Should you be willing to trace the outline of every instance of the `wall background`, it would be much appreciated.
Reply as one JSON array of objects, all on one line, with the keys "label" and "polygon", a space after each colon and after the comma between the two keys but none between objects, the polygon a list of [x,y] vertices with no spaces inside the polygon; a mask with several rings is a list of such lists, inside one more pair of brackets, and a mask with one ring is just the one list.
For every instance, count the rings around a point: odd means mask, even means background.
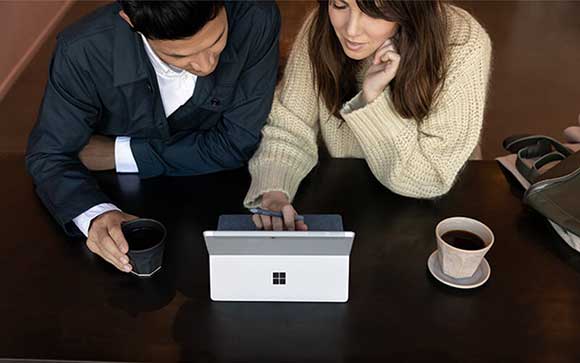
[{"label": "wall background", "polygon": [[9,89],[36,54],[38,50],[50,35],[72,4],[73,0],[33,1],[24,0],[20,1],[0,1],[0,42],[2,51],[0,53],[0,101],[5,95]]},{"label": "wall background", "polygon": [[[483,158],[492,158],[504,154],[500,143],[505,137],[517,133],[542,133],[560,139],[564,128],[576,123],[580,109],[580,20],[580,1],[457,1],[456,4],[470,11],[486,28],[493,42],[493,68],[482,140]],[[79,18],[107,2],[83,0],[40,1],[20,0],[0,0],[0,84],[5,88],[0,88],[0,153],[24,153],[28,134],[34,123],[46,81],[48,66],[55,42],[56,33]],[[278,0],[283,19],[281,39],[281,52],[283,61],[287,55],[304,16],[317,3],[310,1]]]}]

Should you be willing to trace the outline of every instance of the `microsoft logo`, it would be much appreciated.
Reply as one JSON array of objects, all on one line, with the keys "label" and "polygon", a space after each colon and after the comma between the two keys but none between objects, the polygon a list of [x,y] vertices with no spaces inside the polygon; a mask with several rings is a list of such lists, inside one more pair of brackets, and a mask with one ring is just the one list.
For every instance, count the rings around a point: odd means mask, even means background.
[{"label": "microsoft logo", "polygon": [[273,272],[273,284],[276,285],[285,285],[286,283],[286,273],[284,272]]}]

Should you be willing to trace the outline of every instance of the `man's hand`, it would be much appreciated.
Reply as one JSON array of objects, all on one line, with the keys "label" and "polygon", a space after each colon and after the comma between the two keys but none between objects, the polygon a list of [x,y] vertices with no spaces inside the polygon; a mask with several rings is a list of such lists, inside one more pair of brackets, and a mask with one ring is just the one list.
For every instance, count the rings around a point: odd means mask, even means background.
[{"label": "man's hand", "polygon": [[308,226],[302,221],[295,221],[295,216],[298,214],[289,201],[286,195],[283,192],[275,191],[263,193],[261,207],[261,208],[272,211],[282,212],[284,218],[273,217],[255,214],[252,218],[257,228],[267,230],[274,230],[278,231],[285,230],[293,231],[295,230],[304,231],[308,230]]},{"label": "man's hand", "polygon": [[90,227],[86,244],[90,251],[98,255],[113,265],[118,269],[124,272],[130,272],[132,268],[126,255],[128,251],[128,244],[122,232],[121,227],[121,222],[130,221],[138,217],[115,210],[104,213],[93,219]]},{"label": "man's hand", "polygon": [[109,137],[98,135],[93,135],[79,154],[79,158],[86,168],[92,171],[98,171],[115,169],[115,140]]},{"label": "man's hand", "polygon": [[396,75],[400,61],[400,56],[396,50],[392,40],[388,39],[375,53],[372,64],[367,71],[363,85],[363,98],[367,104],[375,100],[379,95],[383,93],[385,89]]}]

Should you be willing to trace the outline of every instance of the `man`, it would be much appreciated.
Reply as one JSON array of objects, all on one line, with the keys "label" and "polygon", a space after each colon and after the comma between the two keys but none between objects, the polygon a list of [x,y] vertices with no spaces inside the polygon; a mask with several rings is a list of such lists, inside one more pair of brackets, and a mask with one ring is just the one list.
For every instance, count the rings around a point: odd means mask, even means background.
[{"label": "man", "polygon": [[34,180],[38,194],[47,208],[68,234],[85,234],[88,248],[124,272],[132,270],[126,255],[128,247],[120,228],[121,222],[137,218],[119,210],[99,188],[90,171],[115,169],[119,173],[137,173],[143,178],[165,175],[194,175],[241,167],[255,152],[273,97],[278,61],[278,40],[280,17],[275,3],[206,1],[144,1],[126,0],[103,7],[60,33],[51,64],[49,78],[37,123],[31,133],[26,158],[27,167]]}]

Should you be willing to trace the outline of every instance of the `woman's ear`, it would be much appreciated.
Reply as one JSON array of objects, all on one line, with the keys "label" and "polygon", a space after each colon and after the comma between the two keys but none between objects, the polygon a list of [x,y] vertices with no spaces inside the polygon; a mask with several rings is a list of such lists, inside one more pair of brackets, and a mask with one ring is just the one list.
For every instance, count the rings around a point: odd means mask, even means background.
[{"label": "woman's ear", "polygon": [[395,42],[399,42],[401,34],[402,28],[400,24],[397,24],[395,33],[392,38]]},{"label": "woman's ear", "polygon": [[120,11],[119,12],[119,16],[124,19],[123,20],[127,22],[131,28],[134,28],[132,23],[131,22],[131,21],[127,14],[122,10]]}]

